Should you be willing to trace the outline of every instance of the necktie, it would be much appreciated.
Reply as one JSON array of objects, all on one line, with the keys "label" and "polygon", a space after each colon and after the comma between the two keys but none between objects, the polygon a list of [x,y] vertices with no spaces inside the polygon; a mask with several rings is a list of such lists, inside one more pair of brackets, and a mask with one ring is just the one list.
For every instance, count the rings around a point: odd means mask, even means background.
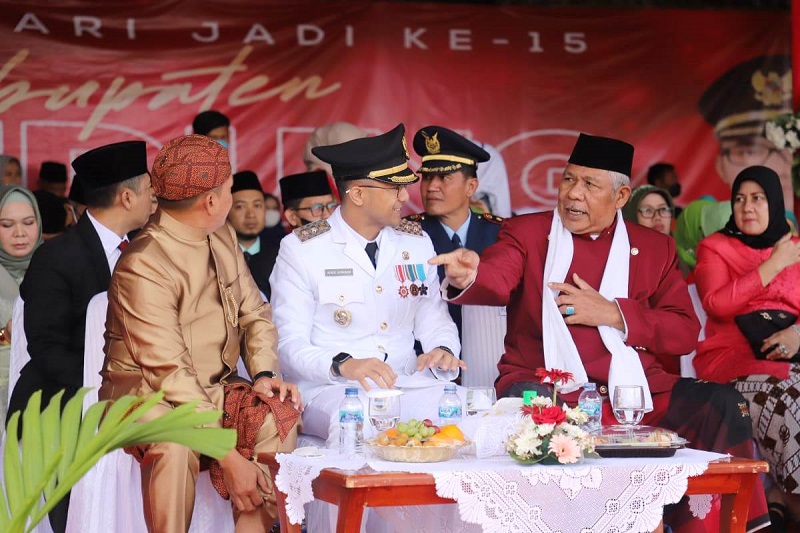
[{"label": "necktie", "polygon": [[377,242],[370,242],[366,244],[365,250],[370,260],[374,267],[376,267],[376,255],[378,248]]},{"label": "necktie", "polygon": [[249,266],[250,259],[251,261],[252,254],[248,253],[250,252],[244,251],[243,254],[246,262]]},{"label": "necktie", "polygon": [[463,247],[463,245],[461,240],[457,233],[454,233],[452,238],[451,241],[455,249]]},{"label": "necktie", "polygon": [[122,252],[124,252],[127,247],[130,243],[128,240],[122,240],[118,246],[118,249]]}]

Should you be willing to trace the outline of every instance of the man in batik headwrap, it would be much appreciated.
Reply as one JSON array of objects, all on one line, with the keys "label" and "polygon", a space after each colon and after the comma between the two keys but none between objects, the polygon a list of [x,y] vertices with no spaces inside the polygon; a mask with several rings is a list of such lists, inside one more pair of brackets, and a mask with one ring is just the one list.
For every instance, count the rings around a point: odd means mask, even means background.
[{"label": "man in batik headwrap", "polygon": [[[237,448],[211,467],[212,482],[221,495],[230,495],[238,531],[266,531],[273,525],[277,512],[269,475],[250,459],[262,452],[288,451],[295,447],[300,398],[296,386],[281,381],[276,350],[277,332],[270,319],[270,306],[264,302],[248,268],[233,229],[224,223],[232,203],[231,189],[233,181],[227,150],[209,137],[193,135],[170,140],[157,154],[152,171],[154,189],[160,208],[126,251],[115,272],[110,285],[103,381],[98,397],[112,400],[127,394],[147,396],[161,390],[165,397],[148,416],[157,417],[186,402],[200,400],[198,410],[222,410],[233,414],[215,423],[226,427],[235,418],[240,436]],[[145,519],[150,533],[189,531],[200,457],[188,448],[172,443],[159,443],[138,448],[133,454],[141,459]],[[229,404],[230,399],[244,394],[256,410],[258,417]],[[251,387],[237,376],[236,369],[240,355],[254,383]]]}]

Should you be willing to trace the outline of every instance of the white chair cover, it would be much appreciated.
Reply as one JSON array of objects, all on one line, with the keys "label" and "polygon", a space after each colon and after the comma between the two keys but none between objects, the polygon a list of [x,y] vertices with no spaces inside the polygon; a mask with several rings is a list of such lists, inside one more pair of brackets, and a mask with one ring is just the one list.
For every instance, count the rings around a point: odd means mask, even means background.
[{"label": "white chair cover", "polygon": [[14,302],[12,313],[12,335],[10,351],[9,381],[7,401],[10,401],[11,395],[14,387],[19,377],[21,370],[30,360],[30,356],[27,350],[27,340],[24,328],[24,303],[20,296],[17,296]]},{"label": "white chair cover", "polygon": [[[707,320],[707,314],[703,308],[701,299],[698,292],[696,284],[689,284],[688,289],[694,310],[700,323],[701,327],[698,337],[698,343],[705,339],[705,327]],[[693,360],[696,354],[696,350],[689,354],[682,356],[680,361],[681,377],[697,378],[695,369],[693,365]]]},{"label": "white chair cover", "polygon": [[[10,351],[9,383],[8,390],[8,400],[10,400],[11,394],[15,385],[18,380],[21,370],[30,360],[30,356],[27,350],[27,340],[24,329],[24,302],[18,295],[14,302],[12,314],[12,339]],[[32,531],[35,533],[54,533],[46,516]],[[0,463],[0,478],[4,474],[2,461]],[[5,446],[5,433],[3,432],[2,450],[4,450]]]},{"label": "white chair cover", "polygon": [[[146,531],[142,504],[140,467],[133,457],[119,450],[104,456],[72,489],[67,527],[67,532],[84,533],[138,533]],[[87,396],[93,399],[84,404],[84,409],[97,401],[97,389],[101,384],[100,372],[104,361],[104,344],[105,322],[108,304],[107,293],[103,292],[95,296],[90,302],[87,309],[84,372],[84,386],[95,388]],[[233,533],[234,526],[231,503],[221,498],[211,484],[208,471],[198,474],[195,503],[190,533]]]},{"label": "white chair cover", "polygon": [[463,305],[462,310],[462,347],[461,358],[467,365],[467,370],[462,373],[461,384],[466,387],[492,386],[499,373],[497,367],[498,362],[504,351],[504,339],[507,329],[505,307],[470,305]]}]

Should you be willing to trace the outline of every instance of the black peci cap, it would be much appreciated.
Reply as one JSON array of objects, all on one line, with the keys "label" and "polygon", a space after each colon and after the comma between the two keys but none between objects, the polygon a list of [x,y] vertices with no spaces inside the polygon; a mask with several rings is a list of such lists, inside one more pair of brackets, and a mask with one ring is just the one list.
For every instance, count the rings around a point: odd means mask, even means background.
[{"label": "black peci cap", "polygon": [[289,175],[282,178],[279,182],[281,193],[281,200],[284,205],[292,201],[315,196],[331,195],[332,193],[326,172],[320,170]]},{"label": "black peci cap", "polygon": [[72,162],[72,166],[80,180],[85,190],[108,186],[128,179],[148,173],[146,153],[146,144],[142,141],[125,141],[99,147],[91,150],[78,157]]},{"label": "black peci cap", "polygon": [[607,170],[620,173],[630,177],[634,152],[634,147],[629,143],[615,139],[581,133],[574,147],[568,163],[584,167]]},{"label": "black peci cap", "polygon": [[41,164],[39,175],[39,179],[47,182],[56,183],[67,183],[67,166],[61,163],[50,161],[46,161]]},{"label": "black peci cap", "polygon": [[263,189],[257,175],[252,171],[247,170],[238,172],[233,175],[233,184],[230,192],[233,193],[244,190],[257,190],[263,194]]},{"label": "black peci cap", "polygon": [[206,135],[213,130],[219,127],[231,125],[228,117],[220,112],[215,110],[208,110],[202,112],[195,116],[192,124],[193,132],[200,135]]}]

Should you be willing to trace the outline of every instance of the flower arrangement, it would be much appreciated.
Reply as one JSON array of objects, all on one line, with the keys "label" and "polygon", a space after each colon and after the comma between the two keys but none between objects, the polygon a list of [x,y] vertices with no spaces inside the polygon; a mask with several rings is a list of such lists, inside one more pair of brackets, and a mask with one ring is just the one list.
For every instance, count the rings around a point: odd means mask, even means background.
[{"label": "flower arrangement", "polygon": [[553,387],[553,398],[539,396],[533,399],[532,405],[523,406],[516,422],[515,433],[510,436],[506,444],[506,449],[512,458],[524,464],[569,464],[578,462],[584,455],[594,455],[594,446],[589,435],[581,426],[587,422],[588,416],[577,407],[573,408],[563,408],[557,405],[557,392],[559,384],[565,384],[573,379],[572,374],[561,370],[538,368],[535,373],[542,383],[551,383]]},{"label": "flower arrangement", "polygon": [[775,147],[781,150],[791,150],[793,153],[792,170],[792,180],[795,194],[800,196],[800,114],[787,113],[776,117],[765,124],[765,128],[764,135]]}]

